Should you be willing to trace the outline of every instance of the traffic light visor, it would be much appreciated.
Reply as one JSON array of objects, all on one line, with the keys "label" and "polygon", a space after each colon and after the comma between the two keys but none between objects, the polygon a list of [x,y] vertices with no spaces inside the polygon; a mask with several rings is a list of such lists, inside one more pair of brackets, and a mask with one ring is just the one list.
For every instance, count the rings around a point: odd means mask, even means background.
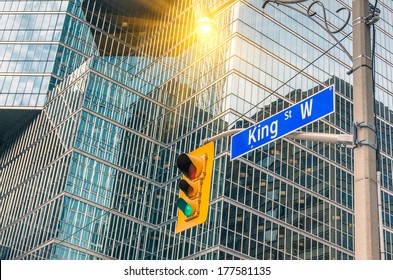
[{"label": "traffic light visor", "polygon": [[184,192],[187,197],[193,197],[196,195],[197,195],[200,184],[200,182],[194,182],[183,179],[179,181],[179,188]]},{"label": "traffic light visor", "polygon": [[177,166],[186,177],[192,180],[198,177],[201,173],[203,166],[203,159],[197,156],[190,155],[183,153],[178,156],[177,161]]},{"label": "traffic light visor", "polygon": [[183,212],[186,217],[190,217],[193,214],[194,210],[192,206],[193,205],[188,204],[183,198],[179,198],[177,201],[177,207]]}]

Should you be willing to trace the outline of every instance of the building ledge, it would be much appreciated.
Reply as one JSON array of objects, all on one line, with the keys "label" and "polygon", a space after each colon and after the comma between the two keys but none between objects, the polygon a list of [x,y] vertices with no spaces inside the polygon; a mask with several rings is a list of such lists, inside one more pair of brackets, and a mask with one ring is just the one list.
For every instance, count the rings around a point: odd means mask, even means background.
[{"label": "building ledge", "polygon": [[3,139],[25,124],[29,122],[35,118],[43,109],[43,107],[0,107],[0,144]]}]

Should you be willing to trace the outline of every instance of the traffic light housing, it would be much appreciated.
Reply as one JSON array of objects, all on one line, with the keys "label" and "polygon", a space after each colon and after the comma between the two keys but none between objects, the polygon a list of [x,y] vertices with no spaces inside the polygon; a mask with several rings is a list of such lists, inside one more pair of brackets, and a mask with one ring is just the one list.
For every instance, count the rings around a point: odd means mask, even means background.
[{"label": "traffic light housing", "polygon": [[212,177],[214,156],[214,142],[211,142],[187,154],[184,153],[179,155],[177,159],[177,166],[183,174],[182,178],[178,184],[180,191],[179,197],[176,204],[178,209],[178,216],[176,229],[176,233],[180,232],[205,222],[207,218],[210,196],[210,186]]}]

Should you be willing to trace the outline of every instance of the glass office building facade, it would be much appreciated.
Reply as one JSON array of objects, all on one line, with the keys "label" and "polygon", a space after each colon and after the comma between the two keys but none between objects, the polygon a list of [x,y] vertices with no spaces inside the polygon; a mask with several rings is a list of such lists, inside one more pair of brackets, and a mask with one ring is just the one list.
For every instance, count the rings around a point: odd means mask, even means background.
[{"label": "glass office building facade", "polygon": [[0,132],[3,136],[14,128],[33,119],[43,108],[46,103],[47,94],[55,85],[79,66],[88,57],[92,54],[94,49],[91,42],[92,36],[86,32],[88,27],[77,31],[82,37],[75,37],[74,28],[83,27],[78,24],[78,7],[69,7],[69,1],[0,1],[1,20],[0,25],[0,58],[1,62],[0,71],[0,82],[2,86],[0,93],[0,113],[3,118],[0,127]]},{"label": "glass office building facade", "polygon": [[[335,85],[336,112],[301,129],[305,131],[333,133],[351,133],[353,114],[352,76],[346,73],[353,65],[345,53],[317,26],[304,16],[284,7],[270,4],[262,10],[262,1],[165,0],[161,1],[92,0],[44,1],[0,1],[0,41],[1,71],[0,112],[2,135],[0,150],[0,259],[328,259],[354,259],[353,151],[349,148],[331,144],[283,138],[231,161],[229,137],[216,141],[214,168],[208,218],[205,223],[175,235],[179,172],[175,165],[177,155],[200,147],[202,140],[229,129],[248,127],[331,85]],[[382,173],[382,217],[385,259],[393,258],[393,211],[392,152],[393,110],[392,76],[393,58],[393,2],[377,1],[382,16],[376,27],[376,105]],[[216,33],[210,38],[199,37],[194,28],[206,9],[213,11]],[[336,35],[350,52],[353,43],[349,26]],[[342,6],[351,8],[352,0],[326,2],[331,12]],[[338,14],[328,12],[327,17],[332,27],[342,25],[343,21]],[[306,11],[307,7],[299,3],[298,8]]]}]

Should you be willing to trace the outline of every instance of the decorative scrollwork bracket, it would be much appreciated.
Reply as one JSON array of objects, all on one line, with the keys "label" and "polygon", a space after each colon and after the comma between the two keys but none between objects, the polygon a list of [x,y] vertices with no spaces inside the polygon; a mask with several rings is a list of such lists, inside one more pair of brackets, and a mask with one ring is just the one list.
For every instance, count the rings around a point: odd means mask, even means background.
[{"label": "decorative scrollwork bracket", "polygon": [[[290,5],[308,1],[310,0],[265,0],[262,5],[262,9],[264,9],[268,3],[274,3],[278,5],[282,5],[302,14],[306,16],[312,20],[329,34],[335,41],[349,58],[352,63],[353,57],[343,45],[340,40],[336,38],[334,34],[341,32],[349,23],[351,15],[351,11],[346,7],[342,7],[337,10],[336,9],[336,13],[340,13],[342,11],[347,10],[347,17],[344,22],[342,26],[338,28],[332,29],[329,26],[326,13],[327,9],[321,1],[317,1],[315,0],[308,6],[307,13],[297,8],[294,7]],[[314,16],[317,15],[317,12],[311,10],[314,5],[318,5],[322,8],[323,12],[323,24],[316,20]],[[352,69],[346,73],[350,74],[353,73]]]}]

